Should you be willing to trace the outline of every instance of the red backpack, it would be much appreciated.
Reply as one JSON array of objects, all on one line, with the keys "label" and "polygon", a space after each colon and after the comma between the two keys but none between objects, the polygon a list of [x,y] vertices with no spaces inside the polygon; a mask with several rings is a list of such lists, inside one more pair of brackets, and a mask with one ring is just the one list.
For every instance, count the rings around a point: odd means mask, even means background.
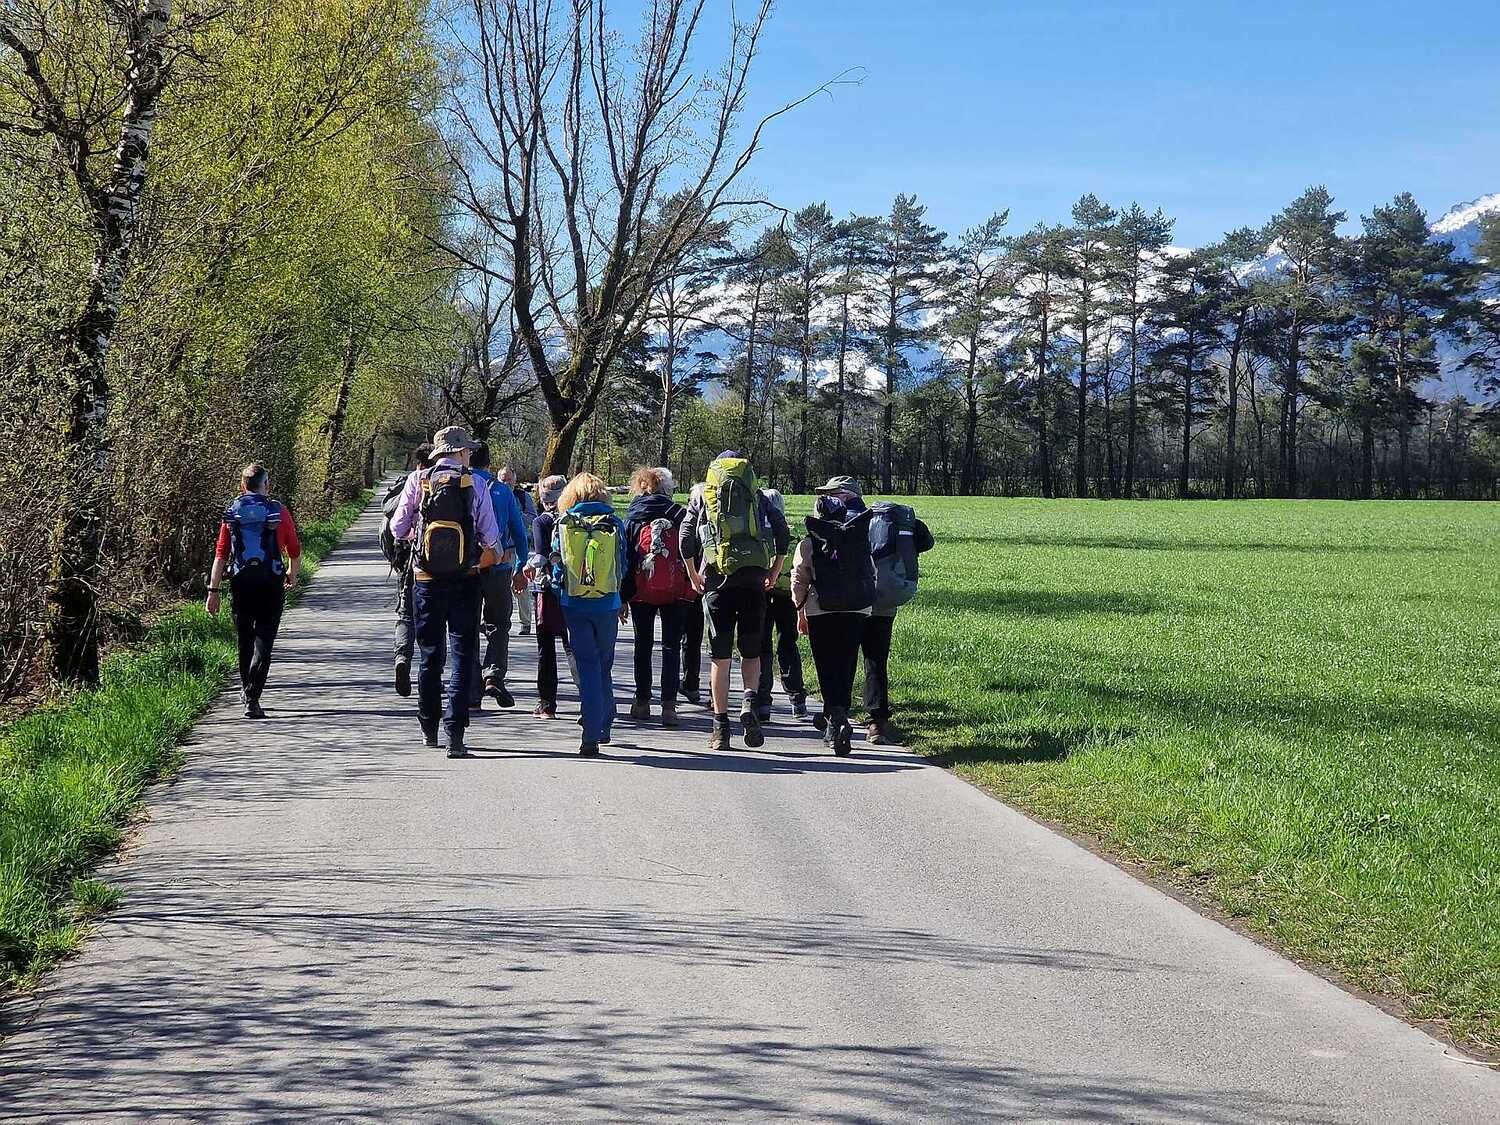
[{"label": "red backpack", "polygon": [[656,606],[670,605],[691,597],[691,588],[679,541],[679,528],[667,519],[656,519],[642,526],[638,534],[637,547],[638,560],[635,592],[632,600],[638,603]]}]

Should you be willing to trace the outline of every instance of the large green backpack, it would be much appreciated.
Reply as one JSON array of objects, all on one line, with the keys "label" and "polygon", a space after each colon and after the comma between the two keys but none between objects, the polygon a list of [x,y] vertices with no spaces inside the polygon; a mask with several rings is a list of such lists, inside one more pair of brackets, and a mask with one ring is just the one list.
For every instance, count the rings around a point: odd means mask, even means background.
[{"label": "large green backpack", "polygon": [[603,598],[619,592],[620,576],[618,570],[618,527],[612,514],[581,515],[570,512],[558,517],[556,533],[565,577],[565,590],[569,597],[583,599]]},{"label": "large green backpack", "polygon": [[711,463],[703,492],[711,534],[712,554],[709,559],[721,575],[728,575],[747,567],[769,568],[772,561],[772,549],[761,516],[761,497],[755,473],[748,460],[741,458],[724,458]]}]

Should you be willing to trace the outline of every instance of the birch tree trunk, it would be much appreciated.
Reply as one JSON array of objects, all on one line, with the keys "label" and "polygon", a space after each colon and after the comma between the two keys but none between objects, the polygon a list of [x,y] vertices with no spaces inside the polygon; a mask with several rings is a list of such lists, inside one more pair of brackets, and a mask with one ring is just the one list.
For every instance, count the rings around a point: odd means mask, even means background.
[{"label": "birch tree trunk", "polygon": [[84,167],[75,168],[80,187],[92,204],[97,242],[82,306],[64,347],[69,385],[60,517],[52,532],[52,568],[48,586],[46,632],[49,661],[58,680],[96,684],[99,672],[99,605],[102,584],[103,548],[112,467],[107,432],[112,395],[106,362],[118,320],[121,296],[129,272],[141,198],[147,182],[151,136],[167,76],[163,64],[163,48],[171,10],[170,0],[146,0],[136,17],[125,19],[128,38],[120,134],[103,188],[95,184]]}]

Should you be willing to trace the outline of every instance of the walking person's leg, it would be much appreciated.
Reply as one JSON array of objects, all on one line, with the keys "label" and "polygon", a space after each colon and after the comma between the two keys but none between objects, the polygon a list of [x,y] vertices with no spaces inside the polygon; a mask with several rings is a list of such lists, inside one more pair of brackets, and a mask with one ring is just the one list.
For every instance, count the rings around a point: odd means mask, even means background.
[{"label": "walking person's leg", "polygon": [[538,650],[537,685],[539,700],[534,716],[544,718],[555,718],[558,686],[557,651],[559,636],[549,620],[549,612],[560,612],[555,606],[550,609],[542,603],[546,595],[538,594],[535,619],[536,627],[535,633]]},{"label": "walking person's leg", "polygon": [[676,726],[676,705],[680,676],[680,654],[685,611],[684,603],[675,603],[660,608],[662,665],[661,696],[663,725]]},{"label": "walking person's leg", "polygon": [[447,599],[444,586],[431,582],[414,582],[412,589],[414,631],[419,660],[417,683],[418,691],[418,717],[427,745],[438,745],[438,731],[443,712],[443,674],[447,656]]},{"label": "walking person's leg", "polygon": [[771,718],[773,681],[772,648],[772,626],[774,621],[771,596],[766,594],[767,611],[762,632],[760,663],[755,702],[759,714],[763,721],[767,721]]},{"label": "walking person's leg", "polygon": [[280,581],[268,583],[260,594],[261,601],[257,609],[254,630],[254,642],[250,670],[251,685],[249,691],[251,705],[259,710],[259,702],[267,682],[273,651],[285,605],[285,589]]},{"label": "walking person's leg", "polygon": [[597,615],[596,630],[596,641],[598,648],[597,670],[601,703],[601,728],[600,743],[607,745],[611,742],[613,724],[617,715],[612,679],[612,672],[618,637],[619,621],[615,613]]},{"label": "walking person's leg", "polygon": [[514,700],[505,683],[508,673],[509,636],[515,598],[511,572],[496,566],[493,570],[495,576],[486,589],[486,644],[483,673],[486,691],[503,707],[514,707]]},{"label": "walking person's leg", "polygon": [[516,595],[516,602],[520,624],[519,635],[524,636],[531,635],[533,631],[534,615],[535,610],[534,599],[530,591],[526,590]]},{"label": "walking person's leg", "polygon": [[797,624],[797,611],[790,597],[772,598],[771,607],[773,621],[769,619],[766,626],[768,634],[774,622],[777,633],[776,648],[782,687],[792,705],[793,716],[800,718],[806,715],[806,691]]},{"label": "walking person's leg", "polygon": [[463,757],[466,753],[464,742],[470,709],[470,696],[466,689],[477,677],[480,606],[481,593],[478,576],[467,576],[448,581],[447,610],[448,657],[451,663],[447,695],[442,715],[450,757]]},{"label": "walking person's leg", "polygon": [[735,609],[738,652],[741,659],[741,674],[744,700],[740,715],[746,747],[755,748],[764,744],[764,734],[756,701],[762,663],[761,652],[766,621],[766,599],[764,590],[758,586],[736,589]]},{"label": "walking person's leg", "polygon": [[703,599],[699,598],[682,604],[684,608],[684,626],[682,634],[682,679],[680,687],[680,695],[689,702],[696,705],[701,700],[701,667],[706,613]]},{"label": "walking person's leg", "polygon": [[586,756],[596,755],[603,730],[605,704],[599,667],[602,659],[599,636],[594,618],[599,615],[564,608],[574,658],[579,678],[578,685],[582,723],[582,741],[580,752]]},{"label": "walking person's leg", "polygon": [[871,742],[879,744],[889,738],[889,721],[891,716],[888,669],[895,616],[873,615],[866,619],[861,641],[861,649],[864,659],[864,678],[863,701],[868,721],[867,736]]},{"label": "walking person's leg", "polygon": [[236,631],[238,663],[237,667],[240,685],[241,706],[248,710],[250,699],[251,668],[255,647],[256,605],[252,594],[245,584],[231,579],[231,614]]},{"label": "walking person's leg", "polygon": [[722,588],[708,591],[701,597],[710,656],[709,683],[709,702],[712,719],[712,726],[709,745],[709,750],[727,750],[731,748],[728,713],[734,636],[734,616],[731,597],[733,591]]},{"label": "walking person's leg", "polygon": [[861,615],[835,613],[809,616],[809,640],[819,678],[825,727],[824,741],[842,755],[849,752],[849,730],[847,716],[852,701],[852,686],[863,620]]},{"label": "walking person's leg", "polygon": [[653,684],[653,657],[655,641],[655,622],[657,607],[640,603],[630,603],[629,609],[633,631],[633,653],[634,699],[631,709],[631,719],[644,720],[650,718],[649,707]]},{"label": "walking person's leg", "polygon": [[401,573],[398,587],[394,649],[395,667],[395,687],[398,694],[405,697],[410,695],[411,685],[410,669],[414,654],[415,642],[412,601],[413,571],[408,565]]}]

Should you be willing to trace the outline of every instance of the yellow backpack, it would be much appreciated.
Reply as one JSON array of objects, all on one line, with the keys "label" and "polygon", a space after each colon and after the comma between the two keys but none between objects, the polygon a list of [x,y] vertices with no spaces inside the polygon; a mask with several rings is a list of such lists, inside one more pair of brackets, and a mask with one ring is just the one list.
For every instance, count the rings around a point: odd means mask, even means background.
[{"label": "yellow backpack", "polygon": [[602,598],[618,593],[620,584],[618,568],[619,533],[615,518],[611,514],[579,515],[568,513],[558,517],[557,530],[565,580],[565,592],[569,597],[585,599]]}]

